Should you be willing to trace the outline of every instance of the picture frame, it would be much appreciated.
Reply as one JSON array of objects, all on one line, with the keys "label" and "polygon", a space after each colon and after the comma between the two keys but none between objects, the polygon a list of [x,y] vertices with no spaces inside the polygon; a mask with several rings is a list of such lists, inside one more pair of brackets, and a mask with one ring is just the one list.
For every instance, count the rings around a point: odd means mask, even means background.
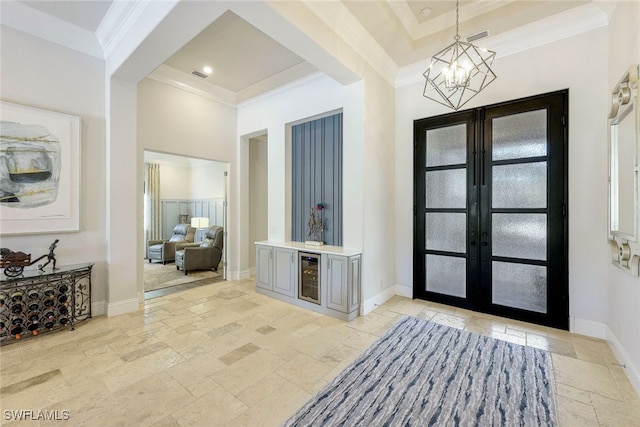
[{"label": "picture frame", "polygon": [[80,164],[81,122],[78,116],[12,102],[0,99],[0,235],[38,234],[66,232],[77,232],[80,228],[79,200],[80,196]]}]

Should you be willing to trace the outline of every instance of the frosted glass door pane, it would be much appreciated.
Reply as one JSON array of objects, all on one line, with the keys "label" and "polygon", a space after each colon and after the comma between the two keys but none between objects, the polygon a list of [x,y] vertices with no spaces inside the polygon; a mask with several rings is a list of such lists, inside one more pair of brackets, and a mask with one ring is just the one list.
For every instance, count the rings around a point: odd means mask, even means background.
[{"label": "frosted glass door pane", "polygon": [[499,305],[527,310],[542,313],[547,313],[547,268],[544,266],[538,266],[512,263],[498,262],[492,262],[492,302]]},{"label": "frosted glass door pane", "polygon": [[492,121],[492,160],[501,160],[543,156],[547,156],[547,111],[544,109],[495,118]]},{"label": "frosted glass door pane", "polygon": [[466,208],[466,169],[450,169],[452,170],[430,171],[426,172],[426,208]]},{"label": "frosted glass door pane", "polygon": [[426,249],[463,253],[466,252],[466,213],[426,213],[425,224]]},{"label": "frosted glass door pane", "polygon": [[432,292],[464,298],[466,295],[466,258],[451,257],[435,255],[426,255],[426,290]]},{"label": "frosted glass door pane", "polygon": [[534,163],[529,163],[494,166],[492,169],[492,180],[493,184],[492,195],[492,208],[547,208],[547,162],[536,162]]},{"label": "frosted glass door pane", "polygon": [[547,260],[547,214],[493,214],[492,216],[492,255],[495,256],[526,259]]},{"label": "frosted glass door pane", "polygon": [[426,166],[436,166],[458,164],[463,164],[467,162],[466,139],[466,124],[461,124],[437,129],[428,130],[426,138]]}]

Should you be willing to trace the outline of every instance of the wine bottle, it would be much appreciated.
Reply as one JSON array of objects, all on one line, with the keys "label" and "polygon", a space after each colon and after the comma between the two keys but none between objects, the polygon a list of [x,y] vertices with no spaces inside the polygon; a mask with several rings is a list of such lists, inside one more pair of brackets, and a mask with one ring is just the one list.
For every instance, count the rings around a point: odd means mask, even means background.
[{"label": "wine bottle", "polygon": [[23,309],[22,306],[22,304],[18,303],[16,303],[12,305],[11,308],[12,313],[17,314],[21,313]]},{"label": "wine bottle", "polygon": [[37,322],[32,322],[28,327],[28,329],[34,336],[39,334],[38,333],[39,323]]},{"label": "wine bottle", "polygon": [[21,302],[23,294],[22,291],[17,290],[19,291],[14,291],[11,295],[11,300],[14,302]]},{"label": "wine bottle", "polygon": [[63,283],[58,286],[58,292],[62,294],[65,294],[68,290],[68,286],[65,284]]},{"label": "wine bottle", "polygon": [[21,334],[23,330],[22,326],[18,325],[11,327],[10,333],[15,337],[16,341],[17,340],[21,339]]},{"label": "wine bottle", "polygon": [[39,292],[38,294],[37,290],[29,290],[28,293],[29,299],[38,299],[39,297]]},{"label": "wine bottle", "polygon": [[65,303],[67,300],[67,295],[63,294],[58,296],[58,302],[63,303]]},{"label": "wine bottle", "polygon": [[22,317],[16,316],[12,316],[11,321],[11,325],[9,329],[10,334],[13,335],[18,341],[21,337],[21,334],[23,330],[23,326],[24,320]]},{"label": "wine bottle", "polygon": [[69,319],[66,317],[62,317],[59,319],[59,323],[63,325],[67,325],[69,323]]},{"label": "wine bottle", "polygon": [[66,305],[59,305],[58,307],[58,311],[60,315],[64,315],[68,314],[68,309]]}]

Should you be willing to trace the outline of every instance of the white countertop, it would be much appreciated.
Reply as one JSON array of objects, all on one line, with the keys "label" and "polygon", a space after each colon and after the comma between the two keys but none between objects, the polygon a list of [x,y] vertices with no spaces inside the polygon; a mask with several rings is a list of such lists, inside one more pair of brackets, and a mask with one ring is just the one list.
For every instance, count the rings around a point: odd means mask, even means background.
[{"label": "white countertop", "polygon": [[287,241],[282,242],[270,241],[259,241],[254,244],[259,245],[278,247],[292,249],[314,253],[325,254],[330,254],[346,256],[351,256],[358,255],[362,253],[361,249],[351,248],[347,248],[339,246],[323,245],[319,246],[313,245],[307,245],[303,242]]}]

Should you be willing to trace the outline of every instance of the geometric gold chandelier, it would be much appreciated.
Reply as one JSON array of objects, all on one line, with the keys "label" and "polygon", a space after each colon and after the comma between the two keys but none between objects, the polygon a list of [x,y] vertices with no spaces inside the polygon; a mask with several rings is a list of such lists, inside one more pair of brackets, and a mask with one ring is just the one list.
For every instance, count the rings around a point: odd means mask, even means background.
[{"label": "geometric gold chandelier", "polygon": [[459,14],[459,4],[456,0],[456,34],[454,38],[455,42],[433,56],[429,67],[423,74],[426,80],[423,96],[455,110],[459,109],[488,85],[497,78],[491,67],[496,53],[487,49],[479,48],[470,43],[460,41],[458,26]]}]

